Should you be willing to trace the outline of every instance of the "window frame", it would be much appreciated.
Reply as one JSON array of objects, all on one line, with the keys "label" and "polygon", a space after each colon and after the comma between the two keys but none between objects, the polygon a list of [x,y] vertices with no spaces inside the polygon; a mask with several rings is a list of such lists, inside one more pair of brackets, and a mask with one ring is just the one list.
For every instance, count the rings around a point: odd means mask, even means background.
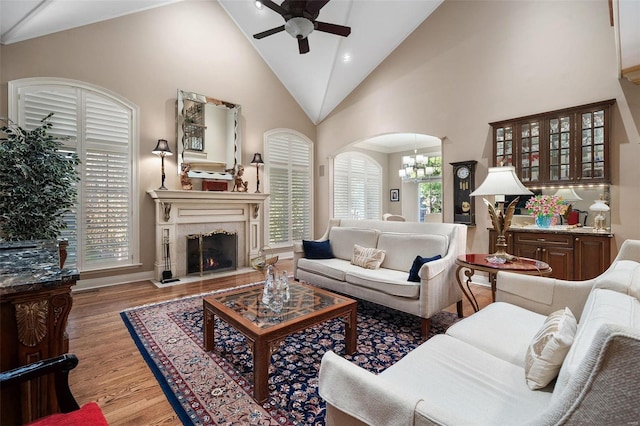
[{"label": "window frame", "polygon": [[[137,105],[120,95],[102,87],[86,82],[71,79],[50,77],[34,77],[13,80],[8,82],[8,118],[21,126],[25,119],[20,114],[20,95],[22,90],[31,87],[40,86],[47,87],[60,86],[68,88],[81,89],[83,98],[89,92],[93,92],[99,96],[107,98],[125,108],[131,116],[129,135],[130,139],[128,148],[129,162],[131,180],[129,194],[129,221],[130,237],[128,242],[129,254],[128,261],[104,266],[98,265],[85,265],[83,261],[76,265],[77,269],[81,272],[92,272],[119,269],[140,265],[140,228],[139,205],[139,180],[138,153],[140,144],[139,131],[139,109]],[[86,147],[82,144],[75,147],[83,162]],[[85,117],[83,113],[78,121],[78,126],[83,126]],[[84,213],[77,213],[77,222],[82,223]],[[85,189],[81,174],[79,194]]]}]

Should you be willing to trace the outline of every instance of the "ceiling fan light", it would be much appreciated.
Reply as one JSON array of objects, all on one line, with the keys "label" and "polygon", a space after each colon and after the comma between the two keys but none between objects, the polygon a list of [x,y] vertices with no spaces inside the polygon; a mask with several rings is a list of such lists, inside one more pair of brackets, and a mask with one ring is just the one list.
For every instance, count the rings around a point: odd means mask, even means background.
[{"label": "ceiling fan light", "polygon": [[294,17],[285,22],[285,31],[295,38],[306,38],[314,29],[314,25],[309,19],[301,17]]}]

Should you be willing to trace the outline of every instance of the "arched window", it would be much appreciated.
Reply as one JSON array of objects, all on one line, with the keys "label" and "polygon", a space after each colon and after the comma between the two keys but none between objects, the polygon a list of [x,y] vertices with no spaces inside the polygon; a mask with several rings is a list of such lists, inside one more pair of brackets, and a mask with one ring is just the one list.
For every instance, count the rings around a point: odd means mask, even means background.
[{"label": "arched window", "polygon": [[51,133],[64,139],[65,148],[78,154],[81,162],[77,204],[75,209],[66,215],[67,228],[61,236],[69,239],[69,261],[75,263],[80,271],[85,271],[126,266],[139,262],[138,245],[138,226],[134,226],[133,214],[138,211],[137,206],[138,192],[136,167],[137,127],[137,107],[123,98],[97,86],[75,80],[48,78],[28,78],[9,82],[9,117],[21,126],[30,129],[37,127],[41,119],[53,112]]},{"label": "arched window", "polygon": [[267,190],[270,195],[267,200],[266,207],[266,213],[268,221],[267,237],[268,245],[273,248],[292,246],[294,241],[312,238],[313,226],[313,143],[303,135],[292,130],[284,129],[279,129],[265,133],[265,178]]},{"label": "arched window", "polygon": [[358,152],[346,152],[337,155],[334,160],[333,167],[333,217],[344,219],[350,218],[357,219],[379,219],[382,213],[381,208],[382,167],[370,157]]}]

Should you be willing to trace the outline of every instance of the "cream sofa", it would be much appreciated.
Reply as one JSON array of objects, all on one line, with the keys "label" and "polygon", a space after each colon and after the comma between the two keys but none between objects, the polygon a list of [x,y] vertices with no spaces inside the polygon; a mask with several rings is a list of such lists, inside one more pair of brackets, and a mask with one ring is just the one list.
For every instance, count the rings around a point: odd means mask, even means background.
[{"label": "cream sofa", "polygon": [[[460,425],[538,425],[569,424],[630,425],[640,422],[640,241],[627,240],[623,245],[611,267],[599,277],[582,283],[502,272],[497,275],[497,302],[455,324],[444,334],[433,337],[379,375],[375,375],[330,352],[324,354],[319,375],[319,393],[327,403],[326,425],[428,425],[437,424]],[[542,390],[530,390],[525,380],[524,359],[530,343],[549,314],[568,306],[578,319],[577,332],[555,380]]]},{"label": "cream sofa", "polygon": [[[457,224],[435,223],[400,222],[377,220],[349,220],[331,219],[324,235],[318,241],[329,241],[335,257],[330,259],[305,259],[302,243],[297,243],[294,249],[294,275],[297,279],[325,288],[396,309],[422,318],[422,335],[427,337],[431,316],[456,302],[461,317],[462,296],[455,278],[455,259],[466,252],[466,226]],[[355,244],[384,250],[386,254],[380,269],[367,269],[351,264]],[[408,282],[409,273],[416,255],[427,257],[442,255],[441,259],[424,264],[419,271],[420,282]]]}]

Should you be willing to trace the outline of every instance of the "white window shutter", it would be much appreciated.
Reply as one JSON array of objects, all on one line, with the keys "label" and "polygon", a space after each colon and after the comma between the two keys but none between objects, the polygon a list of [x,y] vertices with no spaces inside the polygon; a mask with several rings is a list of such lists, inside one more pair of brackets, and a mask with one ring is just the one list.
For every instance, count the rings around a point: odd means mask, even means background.
[{"label": "white window shutter", "polygon": [[379,219],[381,215],[381,189],[382,181],[381,168],[378,163],[366,155],[355,152],[346,152],[336,156],[334,160],[334,186],[333,190],[334,204],[333,217],[343,219]]}]

